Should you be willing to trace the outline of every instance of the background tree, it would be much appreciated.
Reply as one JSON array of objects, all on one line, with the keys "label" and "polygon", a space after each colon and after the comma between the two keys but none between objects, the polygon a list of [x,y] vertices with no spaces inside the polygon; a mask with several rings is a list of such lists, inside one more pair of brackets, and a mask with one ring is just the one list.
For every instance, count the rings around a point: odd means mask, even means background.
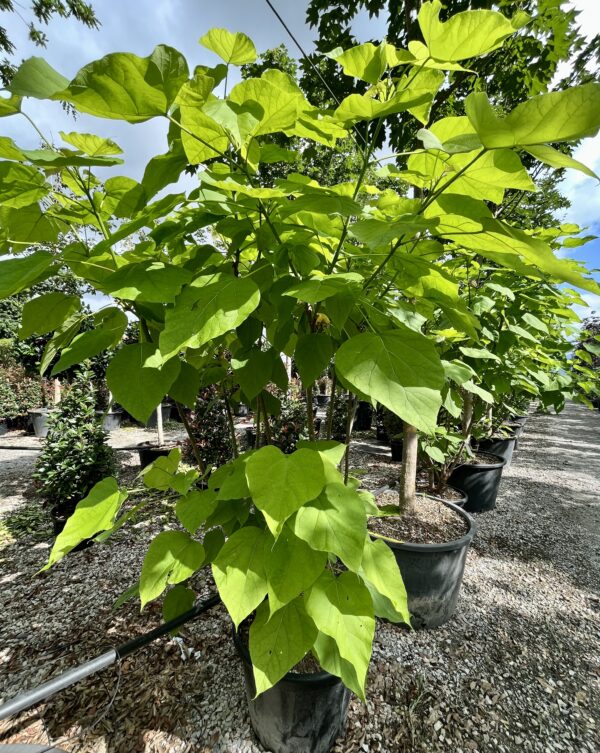
[{"label": "background tree", "polygon": [[[486,92],[492,103],[506,113],[526,98],[545,92],[600,80],[600,33],[588,41],[576,23],[579,12],[573,8],[565,9],[565,0],[467,0],[446,0],[439,17],[442,22],[459,12],[477,9],[494,9],[511,18],[519,10],[531,15],[531,21],[510,38],[501,49],[473,60],[464,61],[463,67],[474,72],[461,71],[451,72],[434,100],[430,115],[430,123],[444,116],[464,114],[456,104],[463,101],[476,75],[475,88]],[[422,0],[310,0],[306,16],[308,24],[317,30],[316,52],[302,62],[301,87],[312,102],[320,98],[321,106],[334,106],[346,96],[364,90],[367,85],[340,74],[338,64],[323,55],[338,47],[347,48],[357,44],[351,25],[359,13],[366,11],[369,17],[384,20],[387,40],[392,44],[406,48],[411,40],[423,41],[416,17]],[[535,172],[540,193],[526,195],[517,191],[507,192],[503,217],[505,221],[547,226],[553,222],[557,212],[571,206],[558,187],[563,178],[563,171],[549,170],[542,166]],[[415,121],[403,113],[388,119],[387,128],[380,131],[380,147],[387,140],[393,151],[399,151],[411,129],[416,133]],[[312,67],[318,66],[331,91],[326,90]],[[577,144],[563,145],[560,150],[571,154]],[[561,79],[557,79],[561,64],[567,64],[567,71]],[[524,163],[529,169],[535,161],[526,157]]]},{"label": "background tree", "polygon": [[[38,25],[47,25],[54,16],[65,18],[73,17],[89,28],[98,29],[100,24],[91,5],[80,0],[32,0],[29,11],[22,5],[11,0],[0,0],[0,11],[12,13],[18,16],[28,28],[29,39],[40,47],[46,47],[48,40],[46,33]],[[13,61],[16,49],[5,27],[0,26],[0,54],[5,54],[0,63],[0,78],[4,87],[8,86],[14,75],[16,68]]]}]

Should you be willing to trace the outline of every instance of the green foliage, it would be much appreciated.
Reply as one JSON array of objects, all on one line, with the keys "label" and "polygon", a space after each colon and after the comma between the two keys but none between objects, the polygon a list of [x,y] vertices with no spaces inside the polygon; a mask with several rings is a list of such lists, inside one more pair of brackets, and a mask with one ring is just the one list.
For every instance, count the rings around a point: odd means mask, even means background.
[{"label": "green foliage", "polygon": [[282,450],[286,455],[295,452],[298,441],[308,439],[307,418],[307,414],[306,401],[299,398],[290,397],[290,398],[285,397],[282,401],[279,415],[275,417],[272,427],[273,435],[273,443]]},{"label": "green foliage", "polygon": [[19,415],[19,406],[14,393],[11,383],[4,372],[3,369],[0,373],[0,414],[1,420],[12,419]]},{"label": "green foliage", "polygon": [[[37,0],[31,3],[31,8],[26,10],[20,5],[20,10],[16,10],[14,0],[3,0],[0,7],[3,12],[17,13],[27,26],[29,39],[37,45],[45,48],[48,42],[47,34],[36,24],[42,24],[47,26],[53,17],[66,18],[73,17],[88,28],[97,29],[100,25],[92,5],[79,0]],[[3,87],[7,86],[12,79],[16,70],[11,58],[16,52],[15,46],[4,27],[0,27],[0,53],[5,55],[0,64],[0,77]],[[21,14],[24,10],[28,18],[23,18]]]},{"label": "green foliage", "polygon": [[66,517],[72,514],[78,502],[88,494],[94,485],[114,471],[114,457],[112,449],[106,443],[107,435],[103,430],[95,409],[95,398],[90,372],[83,368],[60,404],[51,412],[48,420],[49,430],[43,449],[36,463],[34,475],[38,493],[60,515]]},{"label": "green foliage", "polygon": [[[205,468],[210,470],[219,467],[233,458],[233,450],[224,401],[216,388],[212,386],[202,390],[196,399],[195,407],[189,420],[192,435]],[[184,446],[184,460],[195,465],[197,461],[189,439],[187,439]]]},{"label": "green foliage", "polygon": [[[421,435],[424,456],[439,464],[447,459],[436,438],[460,433],[461,448],[492,409],[519,403],[525,392],[557,407],[591,376],[580,366],[576,380],[568,373],[572,304],[582,299],[564,283],[598,294],[600,289],[582,264],[565,258],[560,249],[584,241],[572,225],[543,229],[515,224],[507,195],[536,189],[526,167],[560,159],[536,148],[598,131],[600,122],[594,83],[525,101],[508,97],[501,111],[490,80],[489,103],[466,68],[498,55],[510,60],[501,42],[523,22],[486,9],[439,21],[440,3],[422,3],[417,17],[424,39],[404,46],[390,41],[334,52],[348,73],[358,77],[335,110],[322,94],[310,98],[284,70],[261,69],[226,92],[225,75],[234,61],[253,60],[254,49],[245,37],[218,30],[203,39],[228,65],[192,68],[175,49],[160,46],[147,58],[120,52],[85,66],[70,83],[37,60],[27,61],[16,75],[13,94],[71,102],[81,112],[135,123],[157,117],[169,121],[167,143],[150,163],[140,185],[120,175],[101,185],[87,160],[114,159],[111,155],[82,155],[78,149],[106,151],[103,140],[76,139],[76,151],[47,149],[41,160],[10,141],[0,143],[11,165],[5,190],[9,204],[28,199],[32,204],[0,208],[6,274],[5,296],[65,267],[98,291],[111,293],[115,303],[80,334],[80,317],[65,306],[42,360],[45,368],[57,357],[65,364],[120,342],[125,311],[139,322],[139,339],[111,354],[106,378],[116,400],[142,421],[170,391],[189,403],[197,387],[208,386],[253,401],[262,437],[278,442],[282,432],[267,419],[280,411],[274,388],[288,388],[283,358],[296,359],[305,394],[326,367],[339,386],[350,391],[349,406],[360,400],[384,406]],[[283,450],[272,444],[244,454],[210,473],[207,491],[192,490],[198,472],[178,469],[178,451],[143,472],[145,488],[158,490],[172,508],[176,527],[154,539],[143,567],[140,589],[143,603],[185,583],[208,564],[235,625],[253,615],[250,644],[258,689],[268,689],[308,650],[363,698],[376,616],[406,620],[406,597],[394,558],[367,536],[367,518],[376,512],[372,499],[338,471],[344,447],[296,441],[295,419]],[[332,160],[352,139],[357,159],[342,182],[329,181],[333,172],[289,171],[291,156],[283,138]],[[117,518],[120,502],[110,484],[86,506],[86,536],[101,530],[103,539],[130,519],[131,511]],[[186,161],[198,168],[194,188],[153,201],[149,198],[178,177]],[[372,154],[393,125],[399,164],[385,168]],[[47,250],[67,224],[83,241]],[[178,589],[168,601],[168,612],[190,602]],[[64,186],[51,193],[48,178],[57,172]],[[297,573],[282,581],[282,563],[290,561]],[[440,99],[458,97],[442,119]],[[279,176],[261,168],[280,164]],[[277,639],[283,628],[292,640]],[[278,652],[265,650],[275,640]]]}]

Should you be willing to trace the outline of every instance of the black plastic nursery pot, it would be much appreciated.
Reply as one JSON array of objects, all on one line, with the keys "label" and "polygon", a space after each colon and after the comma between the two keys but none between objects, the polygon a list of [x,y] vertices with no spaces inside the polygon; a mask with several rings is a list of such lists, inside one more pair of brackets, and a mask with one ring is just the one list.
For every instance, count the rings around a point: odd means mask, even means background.
[{"label": "black plastic nursery pot", "polygon": [[371,429],[373,413],[373,408],[371,404],[365,401],[359,401],[353,425],[353,431],[366,431]]},{"label": "black plastic nursery pot", "polygon": [[504,459],[506,468],[510,466],[512,461],[513,453],[516,446],[517,434],[507,437],[493,437],[482,440],[478,444],[478,449],[484,452],[496,455]]},{"label": "black plastic nursery pot", "polygon": [[253,449],[256,445],[256,437],[257,439],[256,430],[253,428],[249,427],[245,429],[246,441],[249,449]]},{"label": "black plastic nursery pot", "polygon": [[470,512],[484,512],[495,508],[503,468],[506,463],[505,459],[493,453],[487,453],[496,458],[496,462],[480,464],[463,464],[454,469],[448,480],[453,487],[465,492],[468,496],[468,501],[464,509]]},{"label": "black plastic nursery pot", "polygon": [[[163,403],[161,406],[161,411],[163,424],[170,419],[172,406],[170,403]],[[145,425],[148,428],[157,428],[157,414],[156,410],[154,410]]]},{"label": "black plastic nursery pot", "polygon": [[476,522],[461,507],[446,500],[438,500],[453,510],[467,523],[468,529],[466,534],[459,539],[443,543],[427,544],[394,541],[384,536],[372,534],[374,538],[381,538],[393,551],[406,588],[412,627],[418,629],[438,627],[448,621],[455,612],[463,577],[468,550],[476,532]]},{"label": "black plastic nursery pot", "polygon": [[104,411],[96,411],[97,416],[104,416],[102,420],[102,426],[105,431],[110,432],[116,430],[120,428],[122,417],[122,411],[111,411],[105,414]]},{"label": "black plastic nursery pot", "polygon": [[506,423],[507,429],[512,432],[517,440],[521,436],[523,432],[525,427],[525,423],[519,423],[512,421]]},{"label": "black plastic nursery pot", "polygon": [[34,435],[39,438],[45,438],[48,433],[48,420],[50,411],[47,408],[31,409],[28,412],[33,427]]},{"label": "black plastic nursery pot", "polygon": [[391,450],[391,457],[393,461],[402,462],[403,444],[403,439],[398,439],[392,438],[390,442]]},{"label": "black plastic nursery pot", "polygon": [[160,457],[167,457],[172,448],[167,447],[165,448],[149,445],[139,445],[137,448],[141,467],[143,468],[149,465]]},{"label": "black plastic nursery pot", "polygon": [[8,424],[6,420],[0,419],[0,436],[1,436],[7,433],[8,429]]},{"label": "black plastic nursery pot", "polygon": [[249,409],[247,405],[243,403],[240,403],[235,406],[234,411],[234,415],[237,417],[246,417],[249,413]]},{"label": "black plastic nursery pot", "polygon": [[233,638],[238,652],[242,660],[251,723],[257,737],[266,750],[276,753],[329,753],[336,739],[344,732],[350,693],[339,678],[326,672],[307,674],[288,673],[272,688],[255,698],[256,691],[249,653],[238,632],[233,630]]},{"label": "black plastic nursery pot", "polygon": [[327,406],[330,400],[330,395],[321,393],[318,393],[316,396],[317,405],[320,407],[323,407]]}]

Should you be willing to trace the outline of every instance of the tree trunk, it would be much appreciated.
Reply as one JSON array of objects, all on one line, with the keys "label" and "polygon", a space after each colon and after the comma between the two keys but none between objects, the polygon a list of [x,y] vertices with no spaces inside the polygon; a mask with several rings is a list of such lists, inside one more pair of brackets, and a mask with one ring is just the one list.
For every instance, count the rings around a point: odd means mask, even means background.
[{"label": "tree trunk", "polygon": [[473,420],[473,394],[464,390],[463,394],[462,430],[464,442],[467,444],[470,436]]},{"label": "tree trunk", "polygon": [[403,441],[402,464],[400,478],[399,503],[399,510],[401,515],[409,514],[414,514],[416,507],[416,485],[417,463],[418,437],[417,431],[415,427],[405,422],[403,425]]},{"label": "tree trunk", "polygon": [[162,414],[162,402],[160,402],[156,409],[157,425],[158,445],[162,447],[164,444],[164,436]]}]

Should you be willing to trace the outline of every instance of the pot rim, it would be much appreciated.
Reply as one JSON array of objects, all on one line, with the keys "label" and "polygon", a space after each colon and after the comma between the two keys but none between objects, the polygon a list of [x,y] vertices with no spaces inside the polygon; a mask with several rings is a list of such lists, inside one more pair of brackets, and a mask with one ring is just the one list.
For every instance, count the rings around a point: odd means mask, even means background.
[{"label": "pot rim", "polygon": [[[327,686],[342,682],[341,678],[324,670],[319,672],[298,674],[299,673],[288,672],[277,682],[288,682],[306,686],[314,685],[321,686]],[[246,665],[253,667],[248,648],[243,642],[239,634],[239,628],[236,629],[234,623],[231,627],[233,640],[237,650]]]},{"label": "pot rim", "polygon": [[447,500],[429,495],[419,495],[425,496],[443,503],[459,514],[468,525],[468,530],[461,538],[441,543],[426,543],[404,542],[397,541],[386,536],[368,531],[370,536],[383,541],[393,549],[398,549],[406,551],[426,553],[440,553],[460,549],[470,545],[477,531],[477,524],[474,518],[461,507]]},{"label": "pot rim", "polygon": [[[465,467],[469,467],[480,471],[495,469],[499,467],[504,467],[508,461],[495,453],[484,451],[486,455],[491,455],[497,458],[497,463],[482,463],[478,464],[466,463],[462,463],[454,469]],[[474,454],[478,454],[477,452]]]}]

